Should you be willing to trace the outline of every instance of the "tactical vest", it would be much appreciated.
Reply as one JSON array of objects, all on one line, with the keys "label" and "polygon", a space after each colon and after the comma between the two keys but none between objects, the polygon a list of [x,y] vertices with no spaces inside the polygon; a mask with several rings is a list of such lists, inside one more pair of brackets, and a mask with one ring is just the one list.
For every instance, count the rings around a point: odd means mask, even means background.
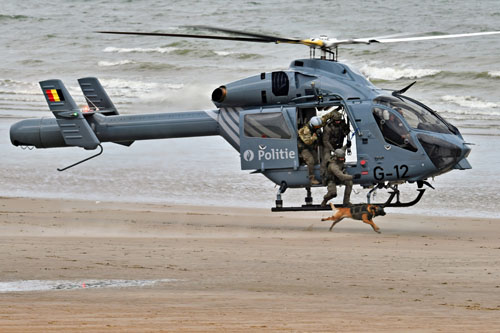
[{"label": "tactical vest", "polygon": [[308,145],[304,142],[300,136],[299,135],[298,146],[299,150],[307,149],[312,150],[316,149],[318,146],[318,144],[322,143],[322,136],[321,131],[316,131],[316,130],[311,124],[307,124],[307,126],[311,134],[311,137],[315,132],[317,136],[317,140],[312,143],[314,144]]},{"label": "tactical vest", "polygon": [[344,137],[345,137],[343,129],[341,125],[337,125],[332,122],[326,125],[324,130],[330,132],[330,143],[333,147],[334,149],[341,148],[343,144]]}]

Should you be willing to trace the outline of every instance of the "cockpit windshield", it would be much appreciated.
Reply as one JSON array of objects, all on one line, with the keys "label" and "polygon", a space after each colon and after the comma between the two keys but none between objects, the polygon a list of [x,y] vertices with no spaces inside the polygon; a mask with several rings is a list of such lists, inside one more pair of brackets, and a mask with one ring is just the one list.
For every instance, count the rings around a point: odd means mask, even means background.
[{"label": "cockpit windshield", "polygon": [[451,134],[450,130],[446,124],[430,111],[405,97],[401,96],[396,97],[383,96],[375,98],[373,103],[382,105],[391,108],[396,111],[399,112],[411,128],[441,133]]}]

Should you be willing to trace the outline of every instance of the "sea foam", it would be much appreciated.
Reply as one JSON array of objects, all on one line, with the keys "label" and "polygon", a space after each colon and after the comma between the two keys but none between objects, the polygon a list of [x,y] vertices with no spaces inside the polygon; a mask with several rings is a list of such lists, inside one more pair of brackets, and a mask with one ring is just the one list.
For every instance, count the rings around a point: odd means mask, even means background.
[{"label": "sea foam", "polygon": [[151,286],[163,282],[173,282],[179,280],[173,279],[145,280],[95,280],[92,279],[88,280],[75,281],[63,280],[25,280],[6,282],[0,282],[0,293],[19,292],[41,291],[60,290],[68,290],[92,288],[112,288],[135,287],[140,287]]},{"label": "sea foam", "polygon": [[423,69],[403,68],[381,67],[383,68],[374,67],[367,65],[363,65],[360,69],[361,72],[370,79],[375,79],[391,81],[396,80],[403,78],[408,78],[412,79],[419,78],[427,76],[432,76],[437,74],[441,71],[432,69]]},{"label": "sea foam", "polygon": [[492,102],[484,101],[476,97],[470,96],[462,96],[446,95],[441,97],[441,101],[449,102],[465,108],[481,109],[492,108],[500,108],[500,102]]},{"label": "sea foam", "polygon": [[144,91],[144,92],[156,89],[177,90],[183,88],[184,84],[165,83],[153,82],[147,82],[134,80],[114,79],[102,79],[101,82],[104,87],[108,89],[129,89],[135,91]]},{"label": "sea foam", "polygon": [[99,61],[98,64],[99,67],[106,67],[117,66],[121,65],[134,64],[135,62],[131,60],[121,60],[117,61]]},{"label": "sea foam", "polygon": [[492,72],[488,72],[488,75],[495,78],[500,78],[500,71],[490,71]]},{"label": "sea foam", "polygon": [[146,48],[124,48],[110,47],[106,47],[103,51],[107,53],[163,53],[169,53],[178,49],[179,48],[172,47],[168,47]]}]

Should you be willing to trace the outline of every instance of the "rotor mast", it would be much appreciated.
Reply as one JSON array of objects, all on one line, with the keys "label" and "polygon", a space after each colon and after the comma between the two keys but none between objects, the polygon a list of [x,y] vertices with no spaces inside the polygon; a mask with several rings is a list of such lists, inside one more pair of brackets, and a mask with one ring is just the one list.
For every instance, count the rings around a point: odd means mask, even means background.
[{"label": "rotor mast", "polygon": [[[320,55],[319,59],[324,60],[334,61],[338,61],[338,47],[335,47],[335,51],[328,50],[323,48],[319,48]],[[309,53],[310,59],[316,59],[316,47],[310,46],[310,51]]]}]

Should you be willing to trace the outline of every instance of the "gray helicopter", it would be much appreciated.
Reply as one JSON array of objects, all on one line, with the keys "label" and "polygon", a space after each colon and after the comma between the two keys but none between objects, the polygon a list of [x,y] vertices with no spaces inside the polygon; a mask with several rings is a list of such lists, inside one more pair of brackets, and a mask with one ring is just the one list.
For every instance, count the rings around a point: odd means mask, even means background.
[{"label": "gray helicopter", "polygon": [[[100,149],[97,154],[59,170],[63,171],[103,154],[102,142],[109,142],[129,146],[136,140],[143,140],[220,135],[240,153],[241,168],[262,174],[279,186],[274,211],[329,210],[330,206],[323,207],[313,203],[307,167],[299,159],[297,131],[313,117],[339,107],[351,131],[345,140],[350,142],[345,172],[354,176],[353,183],[370,189],[367,195],[368,204],[374,191],[384,188],[390,192],[389,198],[382,204],[386,207],[406,207],[416,204],[426,192],[424,186],[433,187],[425,180],[456,169],[463,170],[472,168],[466,159],[471,150],[458,129],[426,105],[403,94],[415,83],[400,90],[388,91],[376,87],[357,71],[338,61],[338,46],[348,44],[390,43],[499,34],[500,31],[434,36],[365,38],[340,40],[323,37],[316,39],[293,39],[212,27],[199,26],[195,28],[226,33],[232,36],[187,34],[104,31],[100,33],[213,39],[250,42],[301,44],[310,47],[310,57],[292,61],[288,70],[263,73],[220,86],[213,91],[212,100],[217,108],[213,110],[133,115],[120,115],[97,78],[87,77],[78,80],[88,105],[88,109],[80,110],[60,79],[41,81],[40,85],[54,118],[26,119],[13,124],[10,131],[12,145],[42,148],[67,147],[81,147],[88,150]],[[305,188],[307,192],[304,206],[284,207],[282,197],[287,188]],[[398,186],[405,183],[416,183],[417,197],[410,202],[401,202]],[[319,163],[315,168],[316,179],[321,179]]]}]

